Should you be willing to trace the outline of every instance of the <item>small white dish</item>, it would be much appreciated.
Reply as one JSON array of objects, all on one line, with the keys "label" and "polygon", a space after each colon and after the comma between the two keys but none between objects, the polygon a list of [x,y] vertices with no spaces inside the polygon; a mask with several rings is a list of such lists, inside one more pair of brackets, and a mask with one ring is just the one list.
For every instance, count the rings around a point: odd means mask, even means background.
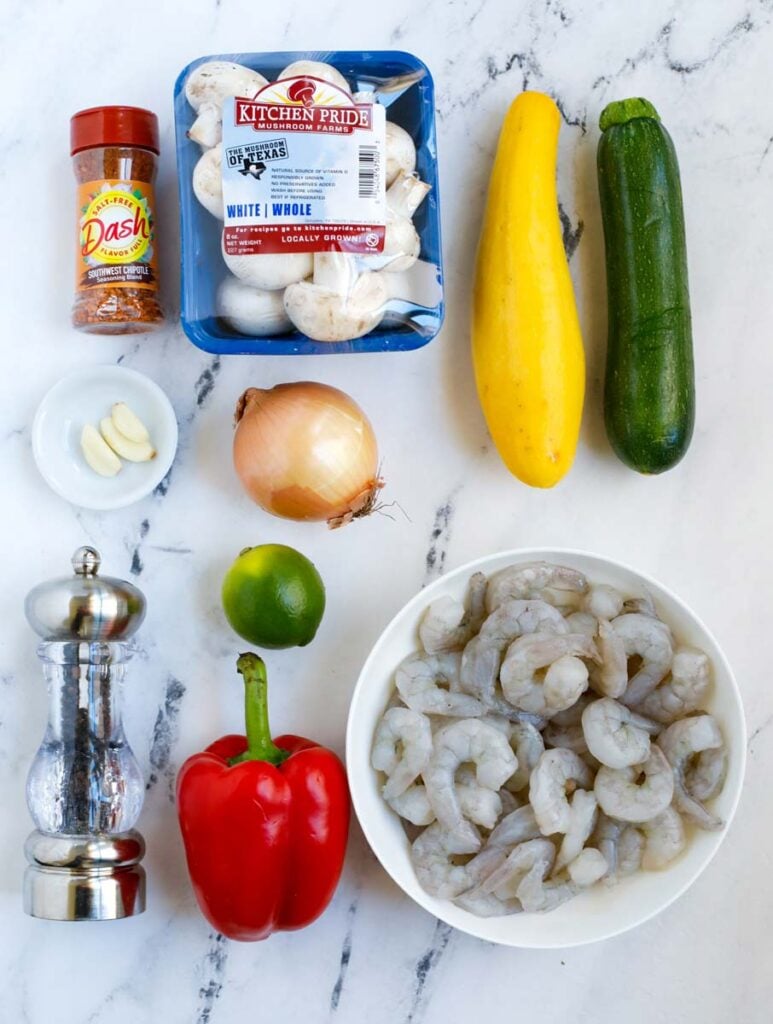
[{"label": "small white dish", "polygon": [[[171,403],[159,386],[139,372],[116,365],[99,365],[76,371],[63,378],[48,391],[37,410],[32,427],[32,451],[39,470],[51,489],[75,506],[96,510],[110,510],[127,506],[145,497],[164,479],[173,462],[178,444],[178,425]],[[145,424],[157,453],[155,458],[146,463],[133,463],[122,460],[122,470],[113,477],[102,477],[87,464],[81,450],[80,439],[83,426],[89,422],[98,429],[100,420],[110,414],[112,404],[125,401]]]},{"label": "small white dish", "polygon": [[[727,834],[740,797],[746,759],[746,729],[740,693],[727,660],[710,631],[677,596],[657,581],[624,565],[596,555],[561,549],[528,549],[496,554],[471,562],[433,582],[409,601],[384,630],[362,669],[350,706],[346,743],[347,768],[353,804],[363,832],[381,864],[403,891],[431,914],[463,932],[494,943],[521,948],[565,948],[609,938],[640,925],[666,908],[688,889],[708,865]],[[679,642],[700,647],[711,657],[715,685],[704,705],[720,722],[728,746],[729,766],[725,787],[710,807],[725,821],[725,827],[717,833],[693,831],[686,851],[664,871],[640,872],[609,889],[599,884],[549,914],[523,914],[494,918],[479,918],[449,902],[429,896],[419,884],[411,862],[409,842],[401,823],[382,798],[376,772],[369,765],[374,730],[392,692],[394,672],[401,660],[419,647],[417,627],[425,607],[442,595],[464,598],[470,576],[478,570],[488,575],[507,565],[539,560],[564,564],[584,572],[593,583],[609,583],[632,597],[648,591]]]}]

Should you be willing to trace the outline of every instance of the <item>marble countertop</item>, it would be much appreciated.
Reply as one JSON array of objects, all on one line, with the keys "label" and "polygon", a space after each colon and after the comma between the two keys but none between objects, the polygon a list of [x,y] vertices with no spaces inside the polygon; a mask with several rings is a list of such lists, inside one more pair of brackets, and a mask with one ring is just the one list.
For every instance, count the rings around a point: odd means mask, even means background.
[{"label": "marble countertop", "polygon": [[[5,378],[0,413],[0,448],[5,484],[3,582],[0,592],[0,865],[0,1020],[9,1024],[214,1024],[277,1019],[374,1024],[533,1020],[618,1024],[767,1023],[773,996],[769,935],[773,692],[763,651],[773,590],[769,500],[773,499],[770,217],[773,213],[773,122],[767,101],[773,33],[771,0],[659,0],[633,5],[571,0],[398,0],[361,9],[349,4],[256,5],[234,0],[179,5],[137,0],[129,8],[8,0],[0,12],[4,78],[14,82],[0,114],[0,219],[7,242],[2,282]],[[683,898],[647,925],[607,943],[567,951],[533,952],[494,947],[452,931],[415,906],[391,883],[354,826],[343,881],[328,912],[309,929],[258,944],[234,944],[213,933],[198,912],[188,883],[173,803],[174,774],[183,759],[218,734],[240,729],[240,692],[232,674],[236,645],[218,606],[219,579],[239,548],[266,540],[292,544],[313,557],[327,584],[329,609],[313,647],[271,655],[273,725],[312,734],[342,752],[348,700],[366,654],[391,615],[425,582],[464,561],[499,549],[532,545],[574,546],[622,559],[665,581],[705,619],[726,650],[742,687],[750,735],[747,779],[739,814],[716,860]],[[171,94],[176,73],[196,55],[241,50],[368,47],[412,50],[427,62],[436,78],[448,314],[438,340],[412,354],[281,358],[211,357],[190,345],[173,317],[160,335],[134,340],[77,336],[69,326],[73,181],[68,152],[68,119],[76,109],[111,101],[150,107],[160,113],[163,149],[158,197],[168,307],[177,308],[177,220]],[[147,839],[148,911],[134,920],[102,925],[56,925],[21,914],[22,845],[31,826],[24,800],[24,776],[45,728],[46,700],[33,637],[22,616],[23,597],[32,584],[66,570],[72,551],[83,542],[96,545],[109,572],[136,580],[150,607],[126,686],[126,729],[148,779],[141,829]],[[580,448],[573,471],[553,492],[530,491],[506,474],[487,435],[472,381],[467,331],[473,252],[497,131],[509,101],[525,86],[552,92],[563,112],[559,188],[587,351],[588,390]],[[595,173],[598,113],[609,99],[639,94],[654,101],[676,140],[684,183],[697,362],[698,418],[693,447],[679,468],[649,480],[624,469],[607,446],[600,412],[605,336],[603,252]],[[230,468],[231,412],[243,387],[307,378],[334,383],[361,401],[380,437],[390,510],[337,532],[270,519],[244,497]],[[152,376],[173,400],[181,430],[178,459],[164,486],[133,508],[101,515],[72,508],[47,489],[30,458],[30,423],[43,392],[68,370],[116,360]]]}]

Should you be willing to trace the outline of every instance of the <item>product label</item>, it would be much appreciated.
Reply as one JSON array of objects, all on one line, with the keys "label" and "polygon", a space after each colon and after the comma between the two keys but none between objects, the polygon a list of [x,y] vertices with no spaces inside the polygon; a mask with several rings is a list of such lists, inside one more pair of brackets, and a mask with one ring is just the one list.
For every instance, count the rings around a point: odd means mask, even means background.
[{"label": "product label", "polygon": [[76,287],[81,290],[97,287],[134,287],[155,289],[157,280],[154,240],[154,197],[151,183],[128,180],[98,180],[81,184],[78,189],[79,224]]},{"label": "product label", "polygon": [[253,98],[237,97],[223,102],[223,189],[225,213],[224,248],[229,255],[273,253],[339,251],[371,255],[383,251],[385,230],[385,109],[377,103],[356,103],[349,94],[329,82],[305,76],[277,81],[264,86]]}]

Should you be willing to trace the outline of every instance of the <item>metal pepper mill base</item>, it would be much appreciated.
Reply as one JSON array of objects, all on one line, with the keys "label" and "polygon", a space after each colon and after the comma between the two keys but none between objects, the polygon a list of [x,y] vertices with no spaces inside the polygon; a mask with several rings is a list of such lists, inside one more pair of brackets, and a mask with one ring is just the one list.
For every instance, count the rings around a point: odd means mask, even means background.
[{"label": "metal pepper mill base", "polygon": [[146,874],[140,863],[145,851],[144,841],[139,832],[132,830],[120,834],[102,835],[55,835],[33,830],[25,844],[25,854],[29,863],[24,876],[23,893],[24,911],[33,917],[62,921],[101,921],[122,919],[145,911]]}]

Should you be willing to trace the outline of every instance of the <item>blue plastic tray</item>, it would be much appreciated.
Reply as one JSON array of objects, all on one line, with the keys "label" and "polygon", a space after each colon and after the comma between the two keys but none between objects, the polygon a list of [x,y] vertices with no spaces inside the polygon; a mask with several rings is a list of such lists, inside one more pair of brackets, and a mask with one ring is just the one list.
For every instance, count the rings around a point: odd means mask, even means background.
[{"label": "blue plastic tray", "polygon": [[388,117],[410,132],[417,149],[417,172],[432,188],[413,219],[422,242],[421,259],[437,265],[442,296],[442,261],[433,79],[426,65],[410,53],[397,51],[284,52],[219,54],[200,58],[184,68],[175,83],[174,98],[181,221],[181,258],[182,262],[181,319],[186,334],[198,348],[217,354],[329,354],[347,352],[406,351],[424,346],[438,334],[444,317],[444,301],[432,308],[411,306],[407,311],[412,322],[380,328],[361,338],[349,342],[329,343],[314,342],[298,332],[273,338],[244,336],[233,331],[215,317],[215,294],[226,271],[220,252],[220,223],[199,205],[191,188],[192,171],[202,152],[186,135],[196,116],[184,97],[184,84],[191,70],[205,61],[222,60],[245,64],[273,80],[288,63],[303,59],[330,62],[360,91],[400,76],[412,76],[403,88],[379,94],[379,100],[388,108]]}]

